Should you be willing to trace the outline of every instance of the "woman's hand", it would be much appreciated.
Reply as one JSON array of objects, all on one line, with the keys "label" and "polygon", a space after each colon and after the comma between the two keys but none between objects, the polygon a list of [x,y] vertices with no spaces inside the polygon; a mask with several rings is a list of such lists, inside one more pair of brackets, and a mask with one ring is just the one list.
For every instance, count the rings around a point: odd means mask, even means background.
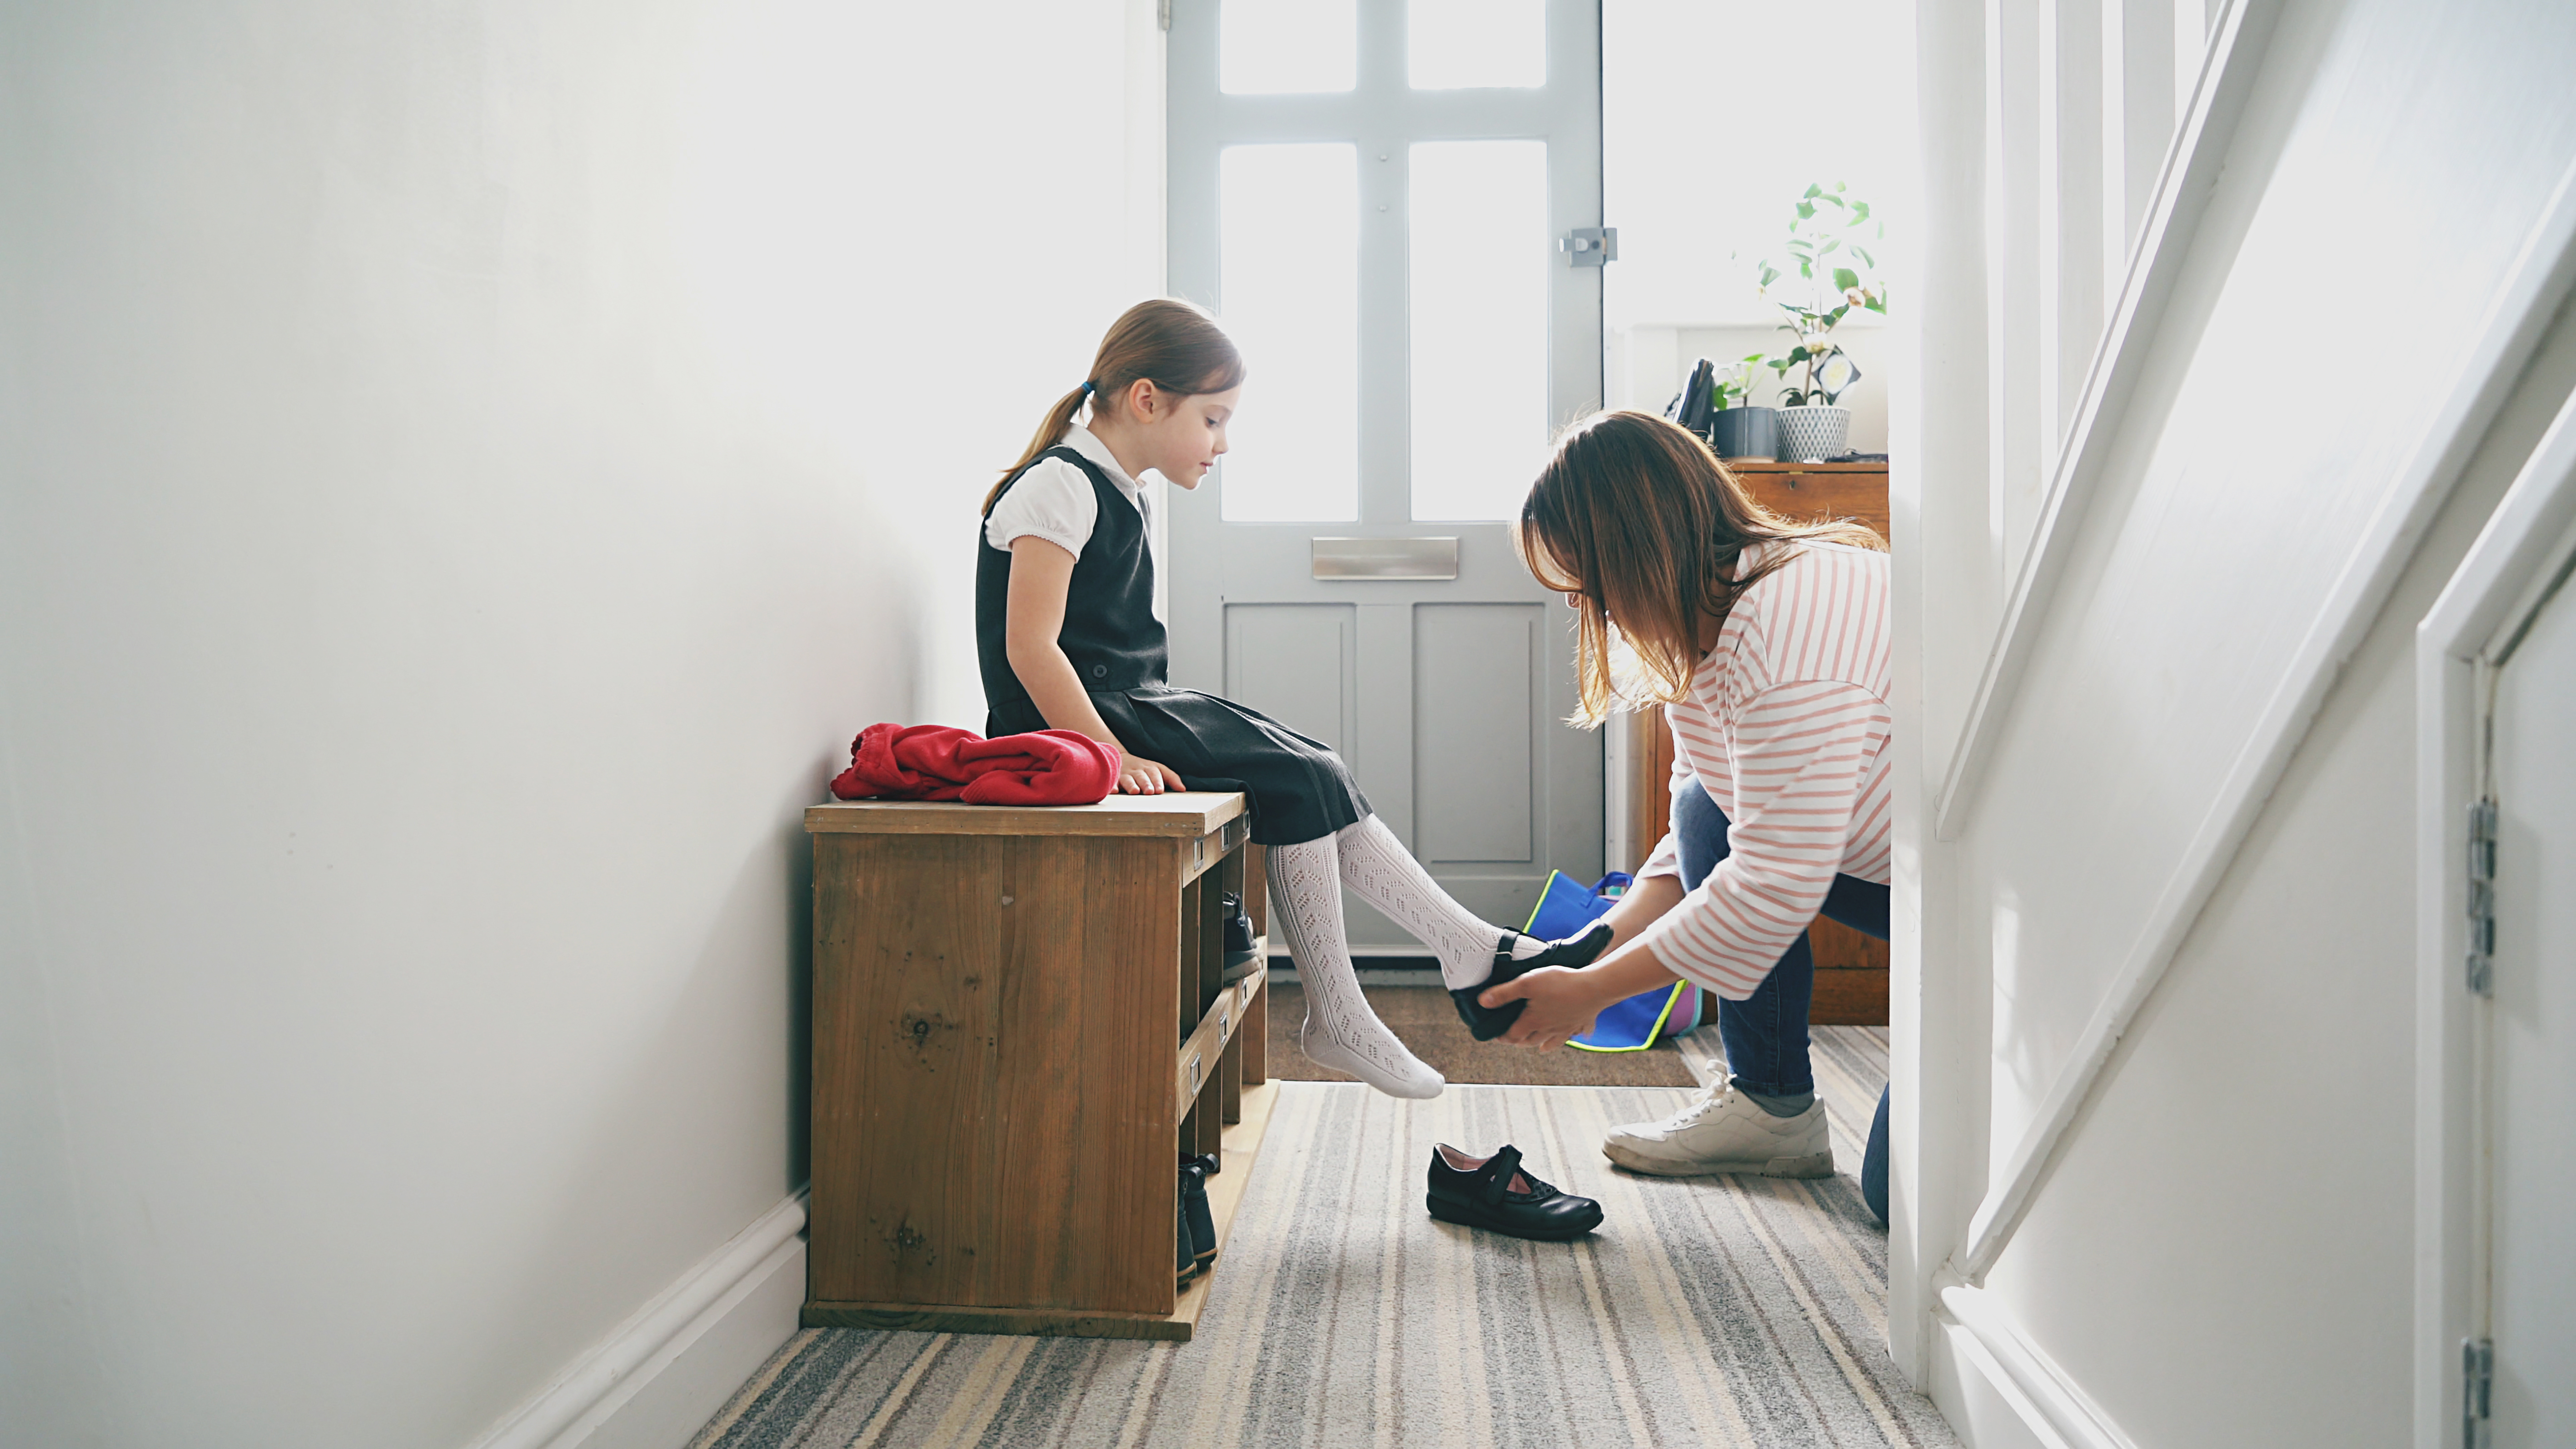
[{"label": "woman's hand", "polygon": [[1186,789],[1180,777],[1167,766],[1132,754],[1121,747],[1118,787],[1119,793],[1138,794],[1153,794]]},{"label": "woman's hand", "polygon": [[1490,1009],[1517,1000],[1527,1003],[1520,1016],[1501,1040],[1509,1044],[1551,1050],[1573,1037],[1590,1031],[1601,1009],[1622,998],[1617,994],[1605,994],[1602,981],[1594,968],[1545,967],[1481,992],[1479,1002]]},{"label": "woman's hand", "polygon": [[1622,905],[1603,919],[1614,924],[1618,945],[1590,966],[1582,968],[1544,967],[1480,993],[1479,1002],[1491,1009],[1519,999],[1528,1004],[1501,1041],[1548,1050],[1590,1030],[1601,1010],[1628,997],[1674,984],[1675,976],[1646,946],[1632,939],[1680,898],[1678,880],[1660,875],[1638,882]]}]

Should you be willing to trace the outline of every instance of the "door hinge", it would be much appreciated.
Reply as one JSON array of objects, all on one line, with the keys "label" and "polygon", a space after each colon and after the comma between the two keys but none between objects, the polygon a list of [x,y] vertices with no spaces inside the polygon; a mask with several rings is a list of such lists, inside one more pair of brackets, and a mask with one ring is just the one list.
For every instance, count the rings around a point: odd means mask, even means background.
[{"label": "door hinge", "polygon": [[2493,882],[2495,877],[2497,810],[2493,799],[2482,799],[2470,805],[2467,847],[2467,935],[2464,959],[2467,990],[2482,997],[2492,995],[2492,957],[2495,935]]},{"label": "door hinge", "polygon": [[2462,1449],[2485,1449],[2492,1387],[2493,1347],[2491,1338],[2463,1339],[2462,1350],[2463,1394],[2463,1428]]},{"label": "door hinge", "polygon": [[1558,240],[1558,250],[1568,255],[1570,266],[1599,268],[1618,257],[1618,237],[1617,228],[1600,228],[1577,228]]},{"label": "door hinge", "polygon": [[1172,21],[1172,0],[1158,0],[1158,25],[1160,30],[1167,32],[1171,29]]}]

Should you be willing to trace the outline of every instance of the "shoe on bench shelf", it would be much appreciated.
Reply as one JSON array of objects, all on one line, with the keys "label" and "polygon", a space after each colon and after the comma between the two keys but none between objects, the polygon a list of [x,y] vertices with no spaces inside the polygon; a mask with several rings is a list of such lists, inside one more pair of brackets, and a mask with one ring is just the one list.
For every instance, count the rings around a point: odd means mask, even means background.
[{"label": "shoe on bench shelf", "polygon": [[1218,1242],[1206,1185],[1208,1170],[1205,1157],[1183,1158],[1179,1170],[1179,1202],[1183,1241],[1189,1245],[1192,1266],[1183,1273],[1204,1271],[1212,1265],[1218,1253]]},{"label": "shoe on bench shelf", "polygon": [[1223,982],[1227,985],[1238,984],[1260,966],[1255,958],[1256,940],[1250,919],[1239,894],[1227,891],[1220,898],[1219,912],[1222,920],[1224,941]]},{"label": "shoe on bench shelf", "polygon": [[1819,1098],[1795,1116],[1776,1116],[1725,1080],[1703,1089],[1684,1109],[1661,1121],[1630,1124],[1614,1128],[1603,1142],[1603,1154],[1619,1167],[1660,1177],[1738,1174],[1793,1178],[1829,1178],[1835,1170],[1824,1103]]},{"label": "shoe on bench shelf", "polygon": [[1607,949],[1613,935],[1609,925],[1597,923],[1579,935],[1550,943],[1546,950],[1531,958],[1514,960],[1512,953],[1521,935],[1505,931],[1495,952],[1492,973],[1482,982],[1470,988],[1452,988],[1450,992],[1461,1018],[1477,1041],[1489,1041],[1504,1035],[1516,1022],[1526,1003],[1515,1000],[1495,1009],[1482,1006],[1477,999],[1482,992],[1534,970],[1551,966],[1580,967],[1589,965]]},{"label": "shoe on bench shelf", "polygon": [[1434,1219],[1526,1239],[1556,1241],[1581,1237],[1599,1227],[1603,1214],[1597,1202],[1565,1193],[1521,1170],[1522,1157],[1517,1147],[1505,1145],[1489,1158],[1474,1157],[1444,1143],[1434,1147],[1429,1163],[1426,1206]]}]

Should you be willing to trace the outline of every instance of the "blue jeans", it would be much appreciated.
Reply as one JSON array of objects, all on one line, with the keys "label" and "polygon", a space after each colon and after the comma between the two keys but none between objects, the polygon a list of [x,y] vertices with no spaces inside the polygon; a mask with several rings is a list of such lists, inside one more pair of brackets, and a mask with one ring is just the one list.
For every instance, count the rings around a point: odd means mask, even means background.
[{"label": "blue jeans", "polygon": [[[1808,1028],[1815,968],[1809,942],[1802,931],[1751,997],[1741,1002],[1718,998],[1717,1020],[1729,1068],[1738,1089],[1760,1096],[1796,1096],[1814,1091]],[[1730,851],[1728,818],[1705,790],[1694,785],[1675,794],[1671,818],[1684,888],[1694,890]],[[1838,873],[1821,908],[1822,916],[1883,941],[1889,936],[1890,894],[1887,886]],[[1861,1173],[1864,1196],[1883,1222],[1886,1216],[1887,1094],[1883,1088]]]}]

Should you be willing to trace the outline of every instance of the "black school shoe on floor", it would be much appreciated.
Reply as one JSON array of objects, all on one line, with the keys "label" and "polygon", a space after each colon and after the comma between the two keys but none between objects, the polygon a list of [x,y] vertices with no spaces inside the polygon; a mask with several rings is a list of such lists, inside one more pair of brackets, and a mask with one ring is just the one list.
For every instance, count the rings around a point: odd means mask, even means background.
[{"label": "black school shoe on floor", "polygon": [[1555,1241],[1580,1237],[1599,1227],[1603,1214],[1596,1201],[1566,1194],[1520,1170],[1521,1156],[1517,1148],[1506,1144],[1488,1159],[1477,1159],[1441,1143],[1430,1157],[1426,1206],[1432,1218],[1527,1239]]},{"label": "black school shoe on floor", "polygon": [[1524,960],[1512,959],[1512,948],[1521,939],[1518,933],[1505,932],[1497,949],[1492,972],[1486,980],[1471,988],[1453,988],[1449,992],[1472,1036],[1479,1041],[1491,1041],[1510,1030],[1526,1004],[1515,1000],[1500,1008],[1486,1008],[1476,1000],[1481,992],[1538,968],[1554,966],[1580,967],[1589,965],[1606,950],[1613,936],[1609,925],[1596,923],[1582,934],[1552,943],[1545,952]]}]

